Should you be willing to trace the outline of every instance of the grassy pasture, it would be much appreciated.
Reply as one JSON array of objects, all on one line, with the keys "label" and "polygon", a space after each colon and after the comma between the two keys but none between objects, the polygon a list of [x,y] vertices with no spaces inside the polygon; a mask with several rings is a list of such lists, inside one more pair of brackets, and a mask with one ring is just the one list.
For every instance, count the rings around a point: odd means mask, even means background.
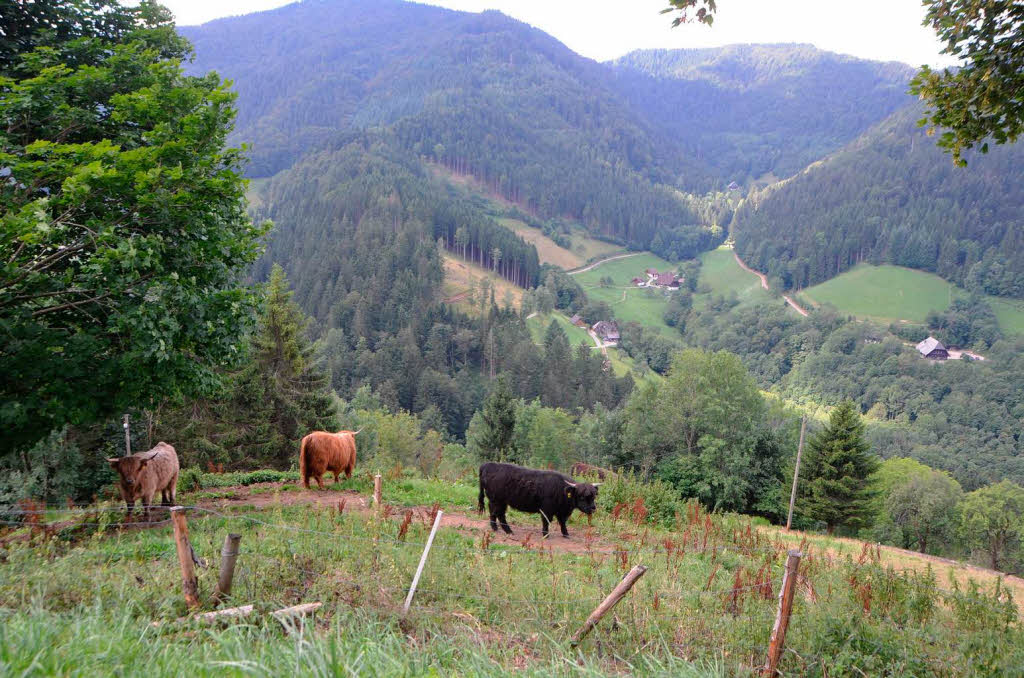
[{"label": "grassy pasture", "polygon": [[732,248],[721,247],[701,254],[702,263],[699,280],[700,285],[706,284],[711,290],[710,294],[700,294],[695,296],[694,303],[703,305],[711,295],[729,297],[734,292],[742,304],[755,304],[773,301],[773,297],[768,291],[763,289],[757,276],[742,269],[736,261]]},{"label": "grassy pasture", "polygon": [[880,266],[860,265],[823,283],[803,290],[799,295],[815,306],[830,304],[841,312],[886,323],[904,321],[921,324],[930,310],[940,311],[948,308],[956,292],[955,286],[936,275],[912,269],[887,265]]},{"label": "grassy pasture", "polygon": [[548,328],[553,320],[560,325],[567,335],[570,345],[574,348],[581,342],[594,347],[594,342],[588,333],[586,329],[573,325],[566,316],[558,312],[548,314],[537,314],[527,320],[527,325],[530,330],[534,343],[542,345]]},{"label": "grassy pasture", "polygon": [[[825,282],[802,291],[799,296],[814,306],[829,303],[840,312],[885,323],[905,321],[912,323],[923,323],[928,312],[933,310],[942,311],[948,308],[954,298],[967,296],[968,292],[934,274],[918,270],[888,265],[877,266],[862,264]],[[1024,334],[1024,301],[987,296],[988,300],[1004,334]]]},{"label": "grassy pasture", "polygon": [[[570,344],[574,349],[581,341],[589,346],[594,346],[594,342],[585,329],[572,325],[563,314],[556,312],[551,314],[535,315],[526,321],[534,342],[541,346],[548,327],[553,319],[560,324],[568,336]],[[660,381],[664,378],[652,371],[646,370],[642,378],[638,376],[636,362],[623,351],[613,348],[608,348],[608,357],[615,375],[621,377],[628,373],[632,372],[635,379]],[[596,347],[591,350],[597,351]]]},{"label": "grassy pasture", "polygon": [[[674,293],[644,288],[638,288],[629,282],[635,276],[644,277],[644,271],[648,268],[655,268],[660,271],[673,271],[677,266],[650,253],[643,253],[638,255],[606,262],[590,270],[574,275],[575,279],[583,286],[589,298],[606,302],[611,306],[617,319],[621,322],[636,322],[668,336],[674,336],[675,330],[664,323],[663,316],[666,304],[664,295]],[[599,285],[599,279],[609,275],[613,281],[612,287],[605,288]]]},{"label": "grassy pasture", "polygon": [[[473,485],[404,477],[386,484],[387,516],[351,507],[366,499],[370,476],[361,474],[341,486],[350,490],[350,507],[341,515],[333,505],[288,504],[284,487],[259,508],[226,497],[190,511],[189,536],[198,556],[212,562],[198,571],[203,611],[209,608],[221,542],[229,531],[243,535],[231,605],[253,603],[258,613],[241,621],[207,624],[174,621],[186,615],[170,526],[46,536],[23,528],[0,549],[0,673],[7,675],[144,675],[148,676],[393,675],[668,676],[747,675],[764,661],[787,545],[777,533],[736,515],[708,515],[695,504],[682,505],[673,518],[658,511],[658,492],[637,483],[607,484],[591,528],[577,515],[570,526],[575,538],[546,547],[536,533],[536,516],[509,516],[523,543],[486,539],[489,532],[473,512],[474,525],[440,529],[409,615],[401,620],[399,609],[429,530],[429,513],[420,505],[403,531],[401,505],[435,498],[448,515],[463,512],[475,493]],[[1024,641],[1016,608],[1000,600],[994,587],[941,590],[932,572],[895,572],[869,552],[836,556],[807,542],[781,670],[788,675],[944,675],[964,671],[982,675],[1010,675],[1024,664]],[[649,572],[579,648],[571,649],[567,640],[628,567],[645,564]],[[277,622],[267,611],[312,600],[325,603],[308,623]],[[184,504],[198,501],[196,495],[181,495]],[[101,523],[118,514],[99,513]]]}]

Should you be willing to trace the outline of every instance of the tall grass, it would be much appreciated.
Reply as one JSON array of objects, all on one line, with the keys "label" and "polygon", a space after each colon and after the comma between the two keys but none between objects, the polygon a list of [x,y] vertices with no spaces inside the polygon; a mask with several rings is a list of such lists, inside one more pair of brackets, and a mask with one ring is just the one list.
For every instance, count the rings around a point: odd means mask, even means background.
[{"label": "tall grass", "polygon": [[[208,625],[176,620],[189,615],[180,593],[181,583],[170,528],[100,530],[68,539],[24,528],[0,550],[0,675],[499,675],[746,675],[763,661],[776,606],[785,547],[738,516],[709,515],[694,503],[680,505],[670,521],[656,505],[660,492],[630,480],[615,491],[622,498],[601,510],[590,527],[579,517],[571,526],[576,553],[557,552],[540,540],[535,517],[513,529],[528,545],[502,544],[473,529],[439,531],[409,616],[398,613],[431,523],[429,511],[390,504],[380,512],[275,503],[263,508],[191,510],[189,532],[197,555],[211,562],[198,570],[204,602],[214,588],[219,549],[228,531],[243,534],[231,604],[255,603],[259,613],[231,623]],[[897,573],[880,565],[877,555],[867,549],[856,557],[805,556],[782,669],[789,675],[1019,675],[1024,663],[1024,637],[1015,606],[1004,590],[939,590],[931,573]],[[630,566],[647,564],[648,573],[577,651],[569,648],[569,637]],[[388,486],[387,500],[421,501],[448,495],[457,509],[473,498],[473,487],[399,477]],[[313,600],[325,604],[307,623],[284,626],[266,611]],[[368,493],[359,476],[348,482]]]}]

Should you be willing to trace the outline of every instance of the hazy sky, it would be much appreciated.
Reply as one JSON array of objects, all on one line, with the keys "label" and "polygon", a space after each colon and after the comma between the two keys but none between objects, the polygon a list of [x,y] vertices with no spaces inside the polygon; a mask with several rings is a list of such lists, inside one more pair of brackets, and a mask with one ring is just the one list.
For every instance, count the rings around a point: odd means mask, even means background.
[{"label": "hazy sky", "polygon": [[[658,13],[668,3],[663,0],[431,0],[426,3],[468,11],[495,9],[540,28],[579,53],[598,60],[614,58],[636,48],[657,47],[665,48],[704,47],[735,43],[806,42],[823,49],[878,60],[897,60],[916,66],[923,64],[945,65],[953,62],[939,53],[941,48],[931,28],[920,25],[925,13],[919,0],[718,0],[719,10],[712,28],[693,24],[670,29],[670,19]],[[182,25],[198,24],[216,18],[258,11],[288,4],[287,0],[163,0]]]}]

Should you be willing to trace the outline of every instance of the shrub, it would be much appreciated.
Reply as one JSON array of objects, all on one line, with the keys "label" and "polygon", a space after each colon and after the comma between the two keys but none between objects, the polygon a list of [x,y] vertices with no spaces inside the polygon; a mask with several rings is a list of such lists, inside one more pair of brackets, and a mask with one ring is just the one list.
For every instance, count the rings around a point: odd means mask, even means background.
[{"label": "shrub", "polygon": [[204,475],[200,469],[193,467],[182,470],[179,473],[177,483],[177,491],[182,492],[198,491],[203,488],[202,477]]},{"label": "shrub", "polygon": [[598,506],[611,513],[616,505],[625,504],[632,506],[643,506],[646,511],[646,522],[668,527],[673,525],[676,513],[682,513],[685,505],[676,491],[668,484],[660,480],[645,482],[629,471],[610,478],[600,486],[598,496]]}]

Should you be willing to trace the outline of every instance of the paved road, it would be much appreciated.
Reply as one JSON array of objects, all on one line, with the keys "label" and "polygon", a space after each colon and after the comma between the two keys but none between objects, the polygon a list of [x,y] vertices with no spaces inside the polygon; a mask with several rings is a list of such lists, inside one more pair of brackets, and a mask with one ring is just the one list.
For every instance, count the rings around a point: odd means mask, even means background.
[{"label": "paved road", "polygon": [[614,260],[636,256],[643,254],[640,252],[634,252],[610,257],[598,261],[585,267],[568,272],[569,275],[574,275],[588,271],[605,263]]}]

